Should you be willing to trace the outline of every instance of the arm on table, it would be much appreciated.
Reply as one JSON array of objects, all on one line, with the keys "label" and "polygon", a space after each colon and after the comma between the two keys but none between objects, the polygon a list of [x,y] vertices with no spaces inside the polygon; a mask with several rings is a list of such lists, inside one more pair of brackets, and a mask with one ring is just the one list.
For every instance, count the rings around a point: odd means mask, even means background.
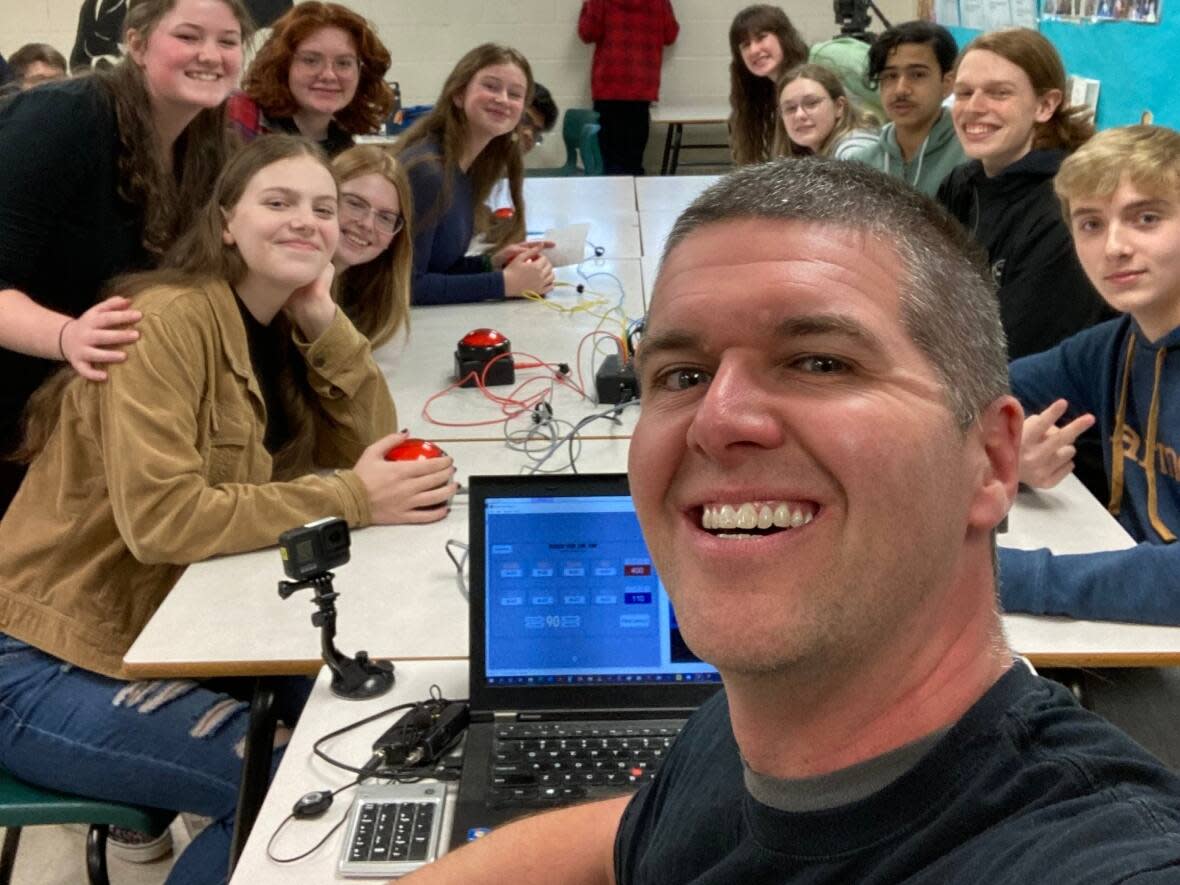
[{"label": "arm on table", "polygon": [[621,816],[631,797],[624,796],[541,814],[504,826],[458,850],[448,854],[409,877],[407,881],[415,885],[483,883],[513,883],[517,885],[546,885],[557,882],[567,885],[614,885],[614,844]]},{"label": "arm on table", "polygon": [[1141,543],[1130,549],[1082,554],[1056,555],[1045,549],[1031,551],[1003,548],[999,550],[1000,599],[1004,612],[1065,616],[1079,619],[1120,621],[1161,625],[1180,625],[1180,544],[1159,544]]}]

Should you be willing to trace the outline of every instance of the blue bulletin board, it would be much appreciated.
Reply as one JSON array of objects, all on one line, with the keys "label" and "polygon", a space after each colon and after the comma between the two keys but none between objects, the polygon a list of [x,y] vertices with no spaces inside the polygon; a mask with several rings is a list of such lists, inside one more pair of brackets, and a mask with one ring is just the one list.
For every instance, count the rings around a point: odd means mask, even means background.
[{"label": "blue bulletin board", "polygon": [[[1152,110],[1155,123],[1180,129],[1180,89],[1176,88],[1176,48],[1180,43],[1180,0],[1171,0],[1162,6],[1159,24],[1152,25],[1117,21],[1078,22],[1043,18],[1037,28],[1059,49],[1068,73],[1099,80],[1101,84],[1097,121],[1099,129],[1139,122],[1141,111]],[[979,31],[961,27],[949,26],[960,47],[965,46]]]}]

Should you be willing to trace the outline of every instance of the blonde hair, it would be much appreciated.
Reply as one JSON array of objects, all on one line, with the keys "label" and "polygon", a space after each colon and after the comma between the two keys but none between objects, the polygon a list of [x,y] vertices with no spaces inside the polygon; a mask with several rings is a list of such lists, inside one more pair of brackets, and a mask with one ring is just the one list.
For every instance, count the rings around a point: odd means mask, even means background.
[{"label": "blonde hair", "polygon": [[333,160],[332,165],[341,187],[354,178],[376,173],[393,186],[398,197],[404,225],[384,251],[371,261],[344,269],[334,280],[333,293],[342,310],[375,348],[387,342],[402,328],[409,329],[412,258],[412,235],[413,201],[409,180],[404,168],[388,150],[376,145],[357,145],[343,152]]},{"label": "blonde hair", "polygon": [[[833,71],[822,65],[809,63],[796,66],[782,74],[776,84],[775,139],[774,156],[803,156],[812,155],[828,157],[839,143],[849,132],[859,129],[875,128],[872,118],[858,109],[847,95],[840,79]],[[781,112],[778,108],[783,90],[791,83],[801,78],[817,82],[837,105],[843,100],[843,111],[830,132],[815,152],[795,143],[789,138]]]},{"label": "blonde hair", "polygon": [[1180,196],[1180,132],[1162,126],[1133,125],[1111,129],[1098,133],[1063,162],[1054,181],[1054,188],[1068,220],[1071,200],[1087,196],[1110,196],[1125,177],[1147,193]]}]

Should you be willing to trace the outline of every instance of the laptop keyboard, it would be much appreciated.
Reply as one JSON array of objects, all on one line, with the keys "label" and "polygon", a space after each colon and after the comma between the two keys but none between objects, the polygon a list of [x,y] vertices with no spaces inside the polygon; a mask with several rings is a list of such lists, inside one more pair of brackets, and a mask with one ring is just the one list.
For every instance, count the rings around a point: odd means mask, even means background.
[{"label": "laptop keyboard", "polygon": [[532,807],[564,804],[632,790],[651,778],[683,724],[679,719],[637,723],[599,722],[556,722],[497,725],[495,729],[489,781],[491,785],[489,800],[494,807]]}]

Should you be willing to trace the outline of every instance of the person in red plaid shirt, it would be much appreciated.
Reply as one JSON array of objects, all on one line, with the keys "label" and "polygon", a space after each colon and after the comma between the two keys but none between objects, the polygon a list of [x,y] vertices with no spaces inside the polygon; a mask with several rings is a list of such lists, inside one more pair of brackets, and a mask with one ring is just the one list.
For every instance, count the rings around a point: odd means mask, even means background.
[{"label": "person in red plaid shirt", "polygon": [[644,175],[643,158],[650,127],[650,102],[658,100],[663,47],[675,42],[679,28],[670,0],[584,0],[578,23],[578,35],[585,43],[595,43],[591,77],[591,92],[595,109],[600,115],[600,145],[606,174]]}]

